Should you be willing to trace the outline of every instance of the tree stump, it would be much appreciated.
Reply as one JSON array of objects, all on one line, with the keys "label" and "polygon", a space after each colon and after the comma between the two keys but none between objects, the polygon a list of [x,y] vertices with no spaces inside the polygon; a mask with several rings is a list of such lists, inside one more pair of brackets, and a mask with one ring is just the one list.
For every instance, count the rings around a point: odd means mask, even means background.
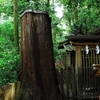
[{"label": "tree stump", "polygon": [[55,74],[56,76],[54,65],[53,45],[52,41],[51,28],[51,20],[49,16],[46,12],[42,11],[33,11],[29,10],[31,11],[26,11],[22,14],[21,19],[21,61],[21,70],[20,74],[21,88],[20,95],[18,99],[19,100],[58,100],[57,95],[56,85],[56,81]]}]

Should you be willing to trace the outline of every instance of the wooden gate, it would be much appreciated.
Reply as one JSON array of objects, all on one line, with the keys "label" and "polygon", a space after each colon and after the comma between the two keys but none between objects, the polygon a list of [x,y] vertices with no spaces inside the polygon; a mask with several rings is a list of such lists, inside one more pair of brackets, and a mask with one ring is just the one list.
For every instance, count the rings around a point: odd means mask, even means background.
[{"label": "wooden gate", "polygon": [[93,78],[93,76],[92,76],[94,72],[93,69],[92,65],[95,64],[100,64],[100,54],[96,54],[96,50],[94,48],[90,48],[89,51],[89,52],[87,55],[86,52],[84,49],[81,49],[82,55],[82,77],[83,83],[82,81],[83,85],[83,98],[86,99],[86,98],[92,100],[96,99],[97,98],[98,99],[99,94],[100,96],[100,78]]},{"label": "wooden gate", "polygon": [[91,48],[89,48],[89,52],[87,55],[86,52],[85,48],[84,48],[80,46],[78,47],[77,47],[76,51],[74,51],[68,52],[67,50],[66,54],[63,54],[62,57],[62,63],[63,67],[62,69],[61,67],[59,80],[61,88],[63,94],[64,100],[98,100],[98,96],[100,95],[100,78],[96,78],[96,76],[94,79],[93,75],[94,71],[92,65],[95,64],[100,64],[100,54],[96,54],[96,50],[95,47]]}]

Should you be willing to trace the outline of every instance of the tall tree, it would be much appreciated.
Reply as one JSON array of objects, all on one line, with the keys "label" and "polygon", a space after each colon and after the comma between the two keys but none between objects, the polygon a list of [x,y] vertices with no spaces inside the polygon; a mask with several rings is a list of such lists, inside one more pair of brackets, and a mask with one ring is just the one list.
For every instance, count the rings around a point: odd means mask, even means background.
[{"label": "tall tree", "polygon": [[67,1],[63,0],[58,0],[58,2],[60,2],[64,7],[64,19],[66,23],[67,27],[70,27],[68,28],[73,29],[73,26],[75,22],[79,27],[82,23],[83,24],[83,28],[84,34],[87,34],[85,33],[90,34],[88,33],[96,29],[100,26],[100,13],[99,15],[100,11],[99,9],[100,5],[100,2],[97,0],[65,0]]},{"label": "tall tree", "polygon": [[19,48],[19,41],[18,28],[18,0],[14,0],[14,36],[15,42],[15,46],[18,51]]}]

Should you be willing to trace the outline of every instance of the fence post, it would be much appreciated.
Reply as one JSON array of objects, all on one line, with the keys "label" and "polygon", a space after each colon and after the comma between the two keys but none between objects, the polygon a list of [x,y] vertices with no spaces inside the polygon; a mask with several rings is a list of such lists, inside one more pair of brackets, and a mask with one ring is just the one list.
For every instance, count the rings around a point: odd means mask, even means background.
[{"label": "fence post", "polygon": [[21,93],[18,100],[58,100],[57,98],[56,83],[55,70],[54,65],[53,48],[51,30],[51,20],[49,16],[46,12],[42,11],[25,11],[21,17],[21,54],[21,60],[22,58],[21,65],[21,75],[20,73],[21,79],[20,77],[21,83]]}]

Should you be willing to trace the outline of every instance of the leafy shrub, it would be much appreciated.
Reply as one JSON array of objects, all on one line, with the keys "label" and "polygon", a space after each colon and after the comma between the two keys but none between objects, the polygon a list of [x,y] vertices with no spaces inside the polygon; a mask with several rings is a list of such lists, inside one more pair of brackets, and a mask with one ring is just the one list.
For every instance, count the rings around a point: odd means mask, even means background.
[{"label": "leafy shrub", "polygon": [[4,85],[10,82],[16,82],[18,77],[18,74],[20,66],[20,54],[17,53],[14,47],[14,37],[13,30],[14,32],[13,27],[13,23],[11,21],[7,21],[9,22],[6,22],[0,25],[0,85]]}]

